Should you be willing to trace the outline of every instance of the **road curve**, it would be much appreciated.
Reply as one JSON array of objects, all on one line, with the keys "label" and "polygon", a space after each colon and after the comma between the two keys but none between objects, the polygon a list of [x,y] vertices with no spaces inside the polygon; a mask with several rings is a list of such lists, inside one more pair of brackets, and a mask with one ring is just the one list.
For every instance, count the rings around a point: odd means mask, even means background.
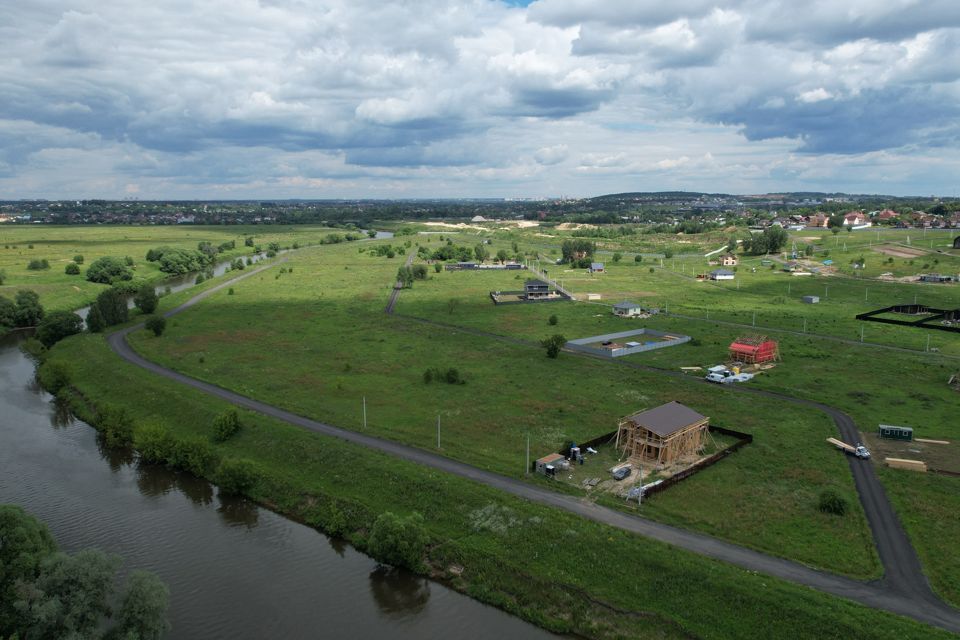
[{"label": "road curve", "polygon": [[[702,534],[674,527],[582,501],[576,497],[560,494],[537,485],[491,472],[424,450],[334,426],[298,415],[161,366],[142,357],[131,348],[126,339],[127,335],[144,327],[142,323],[108,334],[107,341],[112,350],[123,359],[150,372],[242,407],[320,434],[334,437],[425,466],[454,474],[540,504],[562,509],[588,519],[641,535],[752,571],[763,573],[854,601],[875,608],[906,616],[960,634],[960,612],[949,607],[933,595],[919,569],[919,562],[903,566],[904,575],[867,583],[813,569],[795,562],[771,556]],[[178,314],[216,292],[238,281],[252,276],[272,266],[268,265],[241,275],[197,295],[164,315],[168,317]],[[903,535],[894,514],[892,524]],[[872,527],[891,523],[872,523]]]}]

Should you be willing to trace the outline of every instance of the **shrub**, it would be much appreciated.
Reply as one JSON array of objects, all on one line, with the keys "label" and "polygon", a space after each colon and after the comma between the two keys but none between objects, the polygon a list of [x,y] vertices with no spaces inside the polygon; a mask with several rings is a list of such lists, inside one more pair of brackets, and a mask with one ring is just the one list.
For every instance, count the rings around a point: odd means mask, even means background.
[{"label": "shrub", "polygon": [[425,265],[421,264],[417,264],[412,267],[412,274],[414,279],[421,280],[426,280],[427,276],[427,269]]},{"label": "shrub", "polygon": [[818,507],[821,512],[841,516],[846,513],[848,507],[847,500],[831,489],[827,489],[820,494]]},{"label": "shrub", "polygon": [[134,443],[142,461],[161,464],[167,462],[171,456],[175,445],[174,438],[164,426],[158,423],[148,423],[134,430]]},{"label": "shrub", "polygon": [[232,295],[231,296],[235,294],[234,289],[232,287],[228,289],[228,295]]},{"label": "shrub", "polygon": [[88,268],[86,274],[87,281],[108,284],[113,284],[114,282],[131,280],[133,276],[132,272],[126,264],[120,259],[115,257],[105,256],[94,261]]},{"label": "shrub", "polygon": [[549,317],[548,321],[549,325],[554,326],[558,324],[558,317],[555,313]]},{"label": "shrub", "polygon": [[133,441],[134,425],[132,417],[124,408],[107,405],[101,410],[98,417],[98,424],[108,446],[123,446],[128,445]]},{"label": "shrub", "polygon": [[45,270],[50,268],[49,260],[43,259],[33,259],[28,263],[27,270]]},{"label": "shrub", "polygon": [[428,539],[421,514],[416,513],[404,518],[390,512],[385,512],[376,518],[367,542],[367,551],[378,561],[397,567],[402,567],[417,572],[423,572],[423,559]]},{"label": "shrub", "polygon": [[640,256],[639,254],[634,257],[634,261],[637,263],[638,263],[642,262],[643,258],[641,254]]},{"label": "shrub", "polygon": [[564,345],[566,344],[566,340],[564,336],[559,334],[556,334],[541,341],[541,344],[546,350],[548,358],[557,358]]},{"label": "shrub", "polygon": [[434,263],[433,268],[434,266],[434,271],[439,274],[442,270],[442,265],[439,263]]},{"label": "shrub", "polygon": [[137,291],[133,299],[136,307],[144,314],[151,314],[156,310],[159,299],[154,289],[154,287],[148,284],[143,284]]},{"label": "shrub", "polygon": [[19,290],[15,297],[15,324],[19,327],[28,327],[37,326],[43,318],[45,314],[44,310],[39,301],[39,296],[36,292],[29,290]]},{"label": "shrub", "polygon": [[130,267],[134,266],[135,262],[131,256],[125,256],[124,261],[125,265]]},{"label": "shrub", "polygon": [[73,262],[79,265],[84,263],[84,256],[79,254],[78,254],[73,257]]},{"label": "shrub", "polygon": [[212,436],[213,442],[224,442],[238,432],[241,426],[238,413],[235,409],[229,409],[215,418],[213,425],[214,431]]},{"label": "shrub", "polygon": [[204,476],[217,465],[218,456],[208,441],[192,438],[191,439],[175,440],[171,453],[167,461],[168,465],[190,472],[198,476]]},{"label": "shrub", "polygon": [[655,270],[654,267],[650,267],[649,269],[649,273],[654,273]]},{"label": "shrub", "polygon": [[195,285],[199,285],[205,281],[205,277],[204,273],[200,273],[196,276],[195,281]]},{"label": "shrub", "polygon": [[80,269],[78,264],[72,262],[65,265],[65,274],[70,275],[80,275]]},{"label": "shrub", "polygon": [[153,332],[156,337],[160,337],[164,333],[166,326],[166,318],[161,315],[155,315],[147,319],[145,323],[145,328],[148,330]]},{"label": "shrub", "polygon": [[55,361],[47,361],[42,364],[37,371],[37,378],[43,388],[47,390],[50,394],[56,395],[70,384],[70,377],[69,372],[63,363]]},{"label": "shrub", "polygon": [[243,459],[227,459],[221,462],[215,476],[215,480],[221,491],[226,494],[242,494],[248,491],[256,484],[260,475],[257,468],[253,462]]}]

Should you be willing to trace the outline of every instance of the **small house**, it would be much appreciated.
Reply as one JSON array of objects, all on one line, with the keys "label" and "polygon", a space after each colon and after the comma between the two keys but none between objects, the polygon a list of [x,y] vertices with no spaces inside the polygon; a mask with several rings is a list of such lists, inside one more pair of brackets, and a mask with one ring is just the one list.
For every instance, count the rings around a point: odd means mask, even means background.
[{"label": "small house", "polygon": [[924,282],[935,283],[947,283],[953,281],[953,277],[944,275],[936,274],[924,274],[920,276],[920,281]]},{"label": "small house", "polygon": [[772,361],[779,359],[778,342],[769,339],[765,336],[756,335],[754,336],[742,336],[730,344],[729,355],[730,360],[750,364],[757,364]]},{"label": "small house", "polygon": [[636,317],[645,313],[642,306],[636,303],[624,301],[613,305],[613,315],[620,317]]},{"label": "small house", "polygon": [[843,224],[845,226],[852,227],[867,226],[871,226],[871,223],[868,217],[861,211],[853,211],[844,215]]},{"label": "small house", "polygon": [[709,418],[702,415],[680,403],[674,401],[655,408],[628,416],[619,421],[616,445],[628,458],[636,458],[656,461],[657,465],[672,463],[682,456],[695,455],[702,451],[709,426]]},{"label": "small house", "polygon": [[721,266],[738,266],[738,259],[736,255],[730,254],[726,254],[720,257],[720,262]]},{"label": "small house", "polygon": [[960,236],[959,236],[954,240],[953,244],[953,248],[956,249],[960,249]]},{"label": "small house", "polygon": [[889,439],[907,441],[912,441],[913,437],[913,428],[905,427],[879,424],[879,437],[885,439]]},{"label": "small house", "polygon": [[809,304],[818,304],[820,300],[819,296],[813,295],[802,296],[802,302]]},{"label": "small house", "polygon": [[591,273],[604,273],[604,263],[600,262],[592,262],[589,271]]},{"label": "small house", "polygon": [[735,277],[735,272],[725,269],[718,269],[713,271],[709,273],[710,279],[718,281],[721,280],[733,280]]},{"label": "small house", "polygon": [[547,476],[554,476],[565,460],[564,456],[558,453],[554,453],[542,457],[535,461],[535,472]]},{"label": "small house", "polygon": [[536,279],[528,279],[524,285],[524,298],[528,300],[542,299],[550,297],[550,287],[548,283],[542,280]]}]

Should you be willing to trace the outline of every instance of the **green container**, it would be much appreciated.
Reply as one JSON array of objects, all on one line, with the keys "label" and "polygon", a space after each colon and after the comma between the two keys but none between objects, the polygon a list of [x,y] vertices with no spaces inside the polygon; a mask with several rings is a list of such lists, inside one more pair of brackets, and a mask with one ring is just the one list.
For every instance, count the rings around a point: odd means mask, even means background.
[{"label": "green container", "polygon": [[887,425],[879,425],[879,434],[880,438],[907,441],[912,441],[913,437],[913,428]]}]

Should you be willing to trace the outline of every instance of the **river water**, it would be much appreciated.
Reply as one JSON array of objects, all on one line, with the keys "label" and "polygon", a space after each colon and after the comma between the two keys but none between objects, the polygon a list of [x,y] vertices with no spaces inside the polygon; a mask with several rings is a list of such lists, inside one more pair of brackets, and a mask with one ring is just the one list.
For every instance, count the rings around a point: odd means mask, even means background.
[{"label": "river water", "polygon": [[171,638],[388,638],[392,639],[437,638],[475,639],[550,638],[551,634],[445,587],[403,571],[385,571],[372,560],[343,543],[239,498],[221,498],[207,481],[158,466],[138,463],[131,452],[102,447],[95,429],[74,418],[34,382],[34,363],[19,350],[20,336],[0,337],[0,503],[18,504],[46,523],[62,549],[72,551],[91,546],[123,557],[125,570],[146,569],[157,573],[171,589]]}]

